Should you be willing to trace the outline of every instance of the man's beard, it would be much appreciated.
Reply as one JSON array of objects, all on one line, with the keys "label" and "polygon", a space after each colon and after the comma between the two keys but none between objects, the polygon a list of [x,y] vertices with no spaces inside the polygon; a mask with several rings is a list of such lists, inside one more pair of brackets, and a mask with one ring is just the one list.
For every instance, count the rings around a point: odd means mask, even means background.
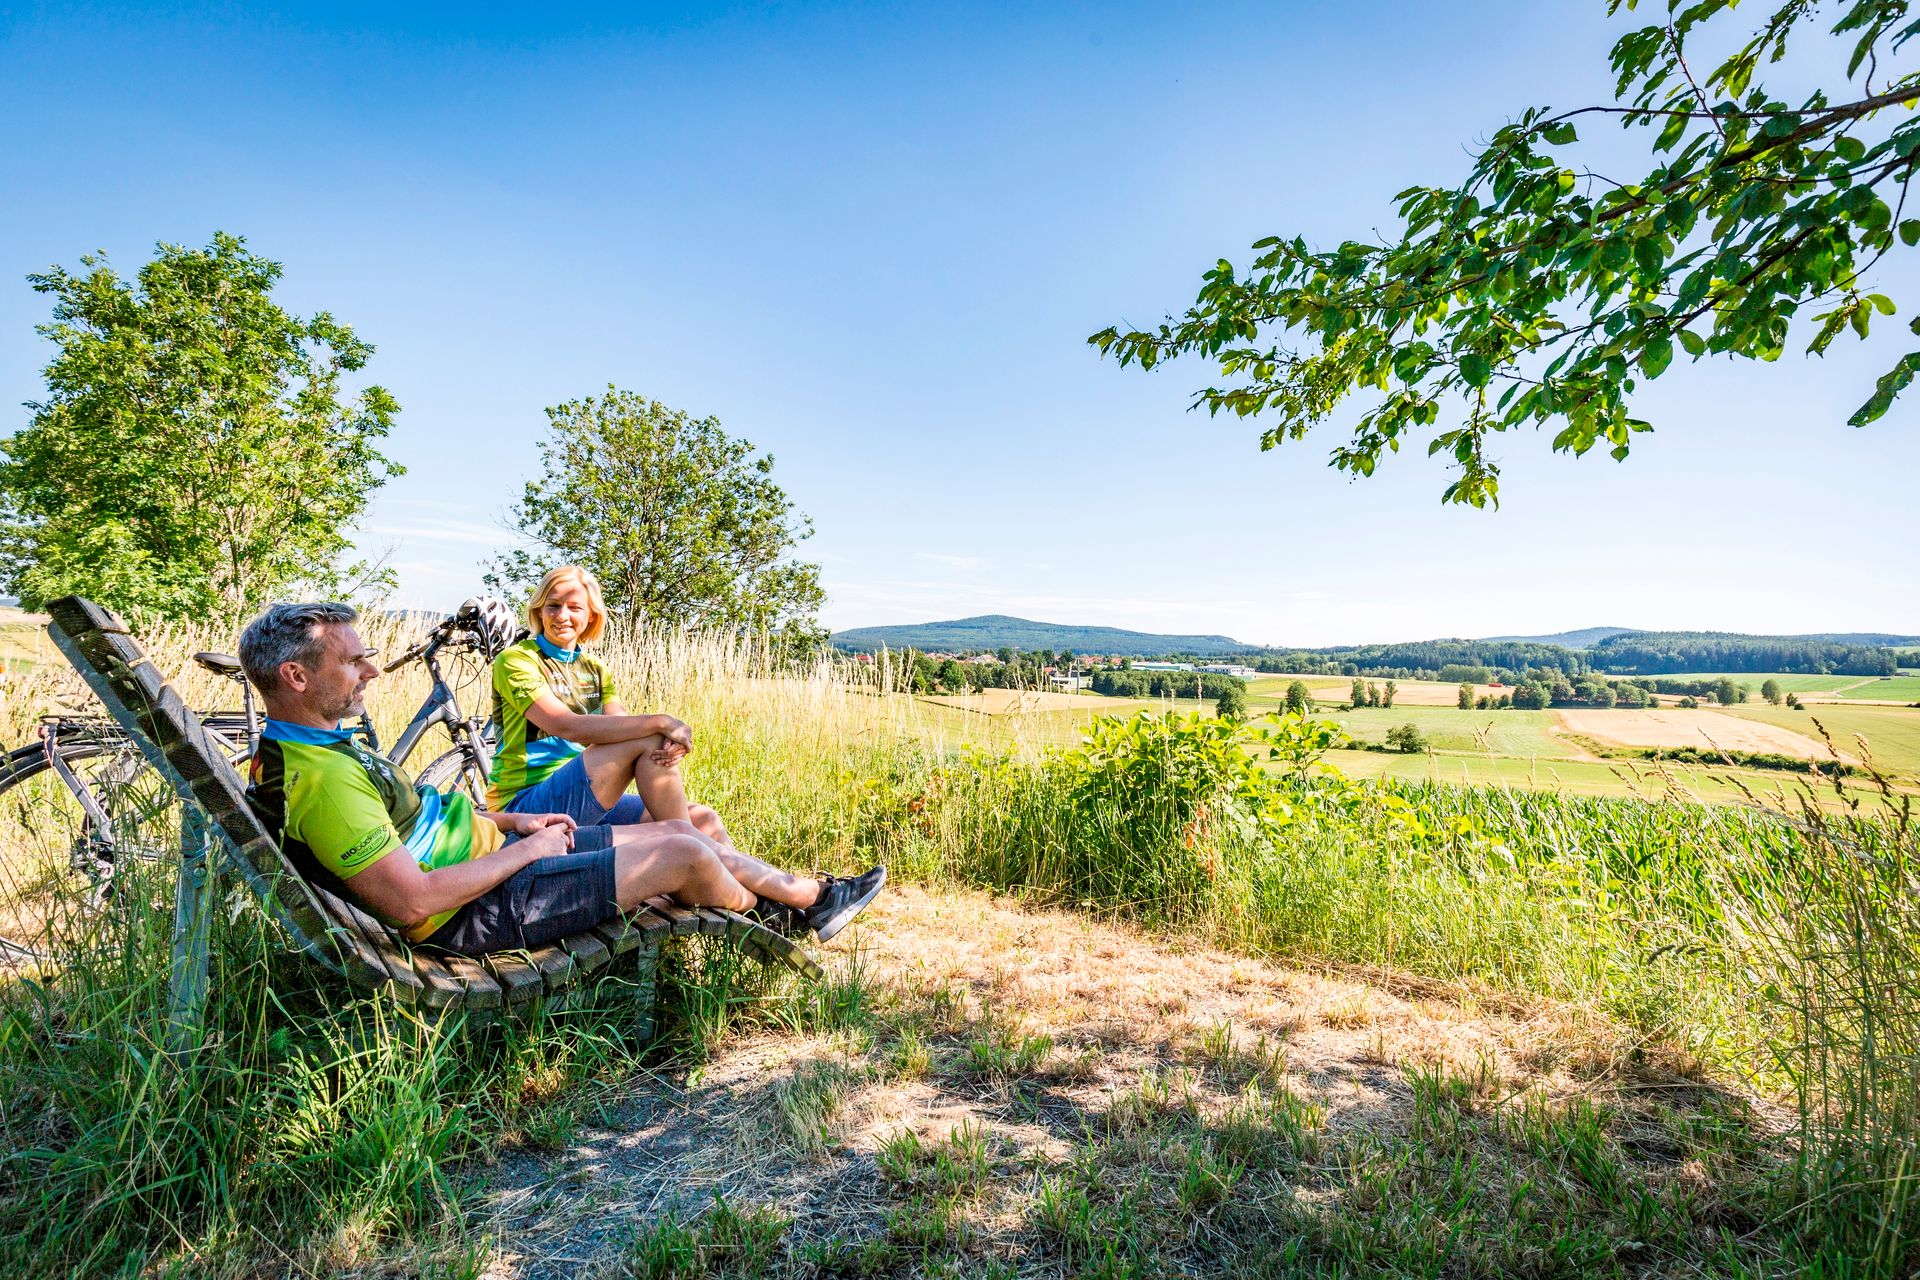
[{"label": "man's beard", "polygon": [[337,722],[346,719],[349,715],[360,714],[362,694],[356,693],[345,695],[335,703],[324,706],[320,709],[323,717]]}]

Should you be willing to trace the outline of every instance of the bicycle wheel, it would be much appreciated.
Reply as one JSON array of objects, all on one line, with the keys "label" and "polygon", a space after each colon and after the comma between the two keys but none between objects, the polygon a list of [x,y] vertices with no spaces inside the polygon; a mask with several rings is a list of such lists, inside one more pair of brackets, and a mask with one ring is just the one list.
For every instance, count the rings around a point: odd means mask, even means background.
[{"label": "bicycle wheel", "polygon": [[72,857],[74,868],[111,879],[115,865],[124,866],[132,858],[155,860],[174,856],[179,846],[180,810],[170,783],[127,738],[93,743],[60,744],[53,767],[71,791],[76,781],[86,794],[75,792],[73,797],[82,819],[73,844]]},{"label": "bicycle wheel", "polygon": [[476,807],[485,807],[486,779],[464,750],[456,748],[444,753],[429,763],[417,777],[417,781],[442,792],[456,787],[465,793]]},{"label": "bicycle wheel", "polygon": [[[50,752],[46,742],[27,744],[0,758],[0,816],[18,834],[22,858],[13,869],[22,878],[8,888],[36,904],[26,915],[39,920],[32,942],[1,940],[0,957],[16,961],[47,960],[75,943],[115,891],[115,872],[135,860],[167,858],[178,848],[179,810],[170,787],[122,731],[111,725],[65,722],[57,727]],[[62,879],[77,872],[85,881],[78,894],[59,888]]]}]

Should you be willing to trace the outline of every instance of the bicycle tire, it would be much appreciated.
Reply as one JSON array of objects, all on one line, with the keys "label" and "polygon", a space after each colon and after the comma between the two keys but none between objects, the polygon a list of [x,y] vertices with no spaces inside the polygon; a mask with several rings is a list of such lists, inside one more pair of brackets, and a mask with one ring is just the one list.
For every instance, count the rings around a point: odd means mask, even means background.
[{"label": "bicycle tire", "polygon": [[475,767],[471,766],[465,752],[456,747],[435,758],[418,774],[416,782],[445,792],[450,786],[457,785],[477,807],[484,807],[486,780]]},{"label": "bicycle tire", "polygon": [[[25,744],[0,757],[0,796],[10,802],[23,826],[66,841],[67,870],[85,876],[84,913],[97,914],[113,895],[117,868],[134,859],[158,860],[170,857],[178,850],[180,810],[170,784],[125,736],[114,737],[110,729],[98,737],[81,732],[55,742],[51,758],[43,741]],[[31,943],[0,937],[0,966],[56,961],[65,944],[54,945],[51,937]],[[76,795],[70,777],[83,787],[106,822],[98,822]]]},{"label": "bicycle tire", "polygon": [[[6,795],[34,779],[51,774],[64,801],[42,798],[50,808],[45,820],[67,822],[76,831],[69,855],[74,869],[83,870],[98,879],[111,877],[111,864],[127,855],[158,859],[178,849],[178,805],[170,784],[128,739],[77,735],[57,742],[51,758],[43,743],[27,743],[0,757],[0,795]],[[88,791],[106,820],[104,825],[92,819],[53,758]],[[22,820],[34,821],[23,806]]]}]

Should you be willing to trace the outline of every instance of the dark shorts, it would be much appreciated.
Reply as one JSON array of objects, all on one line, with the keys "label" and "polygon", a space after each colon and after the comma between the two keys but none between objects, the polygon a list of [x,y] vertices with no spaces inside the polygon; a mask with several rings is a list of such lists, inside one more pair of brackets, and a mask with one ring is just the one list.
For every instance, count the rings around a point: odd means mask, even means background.
[{"label": "dark shorts", "polygon": [[427,940],[425,944],[468,955],[542,946],[564,936],[581,932],[617,915],[615,864],[611,826],[582,826],[575,831],[573,851],[538,860],[478,898],[464,905]]},{"label": "dark shorts", "polygon": [[577,755],[548,777],[518,793],[504,807],[505,811],[517,813],[559,813],[568,815],[581,825],[630,825],[645,821],[645,806],[640,797],[630,792],[622,796],[612,808],[604,807],[595,795],[581,755]]}]

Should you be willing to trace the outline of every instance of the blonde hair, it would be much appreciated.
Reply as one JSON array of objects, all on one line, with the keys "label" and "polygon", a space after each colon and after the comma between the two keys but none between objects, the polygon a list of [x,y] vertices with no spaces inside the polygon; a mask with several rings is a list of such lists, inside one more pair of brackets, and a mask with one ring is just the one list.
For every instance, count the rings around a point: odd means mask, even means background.
[{"label": "blonde hair", "polygon": [[549,571],[537,585],[526,607],[525,615],[530,628],[535,635],[545,635],[541,617],[543,608],[549,597],[562,582],[569,579],[577,580],[588,594],[589,620],[578,636],[578,643],[598,642],[604,632],[607,613],[600,582],[591,572],[578,565],[566,564]]}]

